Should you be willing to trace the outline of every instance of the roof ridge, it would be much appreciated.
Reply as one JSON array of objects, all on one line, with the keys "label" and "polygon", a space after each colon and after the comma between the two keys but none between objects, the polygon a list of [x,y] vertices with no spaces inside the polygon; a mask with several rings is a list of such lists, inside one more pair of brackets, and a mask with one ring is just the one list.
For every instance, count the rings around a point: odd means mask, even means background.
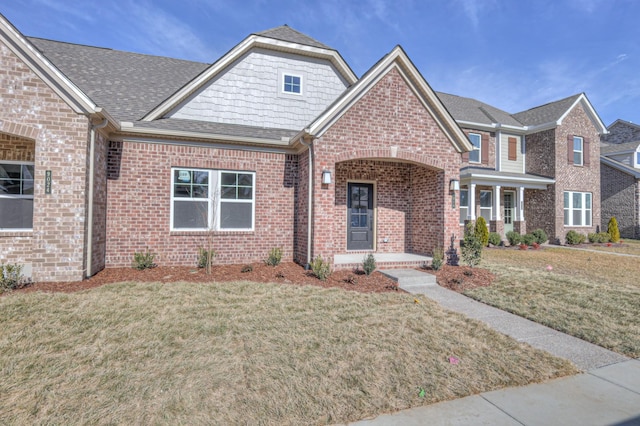
[{"label": "roof ridge", "polygon": [[572,98],[577,98],[584,94],[584,92],[580,92],[582,93],[575,94],[558,100],[548,102],[544,104],[536,106],[530,108],[513,114],[514,115],[516,115],[530,111],[540,108],[546,107],[551,105],[560,103],[568,100]]},{"label": "roof ridge", "polygon": [[331,50],[337,50],[330,47],[308,35],[285,24],[280,26],[275,27],[252,34],[284,41],[306,45]]}]

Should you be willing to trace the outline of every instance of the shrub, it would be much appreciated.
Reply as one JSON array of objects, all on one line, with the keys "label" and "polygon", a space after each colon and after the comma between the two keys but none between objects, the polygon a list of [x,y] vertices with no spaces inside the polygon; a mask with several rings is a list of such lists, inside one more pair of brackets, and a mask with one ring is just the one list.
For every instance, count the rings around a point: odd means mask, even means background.
[{"label": "shrub", "polygon": [[514,231],[510,231],[506,233],[506,237],[509,242],[510,245],[513,246],[519,245],[522,239],[520,234]]},{"label": "shrub", "polygon": [[612,216],[608,223],[607,232],[609,234],[611,242],[616,243],[620,241],[620,234],[619,229],[616,218]]},{"label": "shrub", "polygon": [[521,242],[526,245],[528,246],[532,246],[534,242],[538,242],[536,241],[536,237],[532,234],[528,234],[530,233],[523,235],[521,238]]},{"label": "shrub", "polygon": [[476,236],[473,224],[468,223],[465,229],[464,237],[461,248],[461,252],[462,260],[470,267],[477,266],[481,260],[482,250],[483,246],[479,238]]},{"label": "shrub", "polygon": [[198,248],[198,268],[206,268],[211,266],[215,257],[217,253],[213,249],[209,250],[202,247]]},{"label": "shrub", "polygon": [[367,276],[371,275],[371,274],[376,268],[376,263],[374,255],[370,253],[370,254],[366,255],[363,260],[363,270]]},{"label": "shrub", "polygon": [[485,247],[488,245],[489,239],[489,233],[486,221],[483,216],[479,216],[476,221],[474,232],[476,237],[479,239],[482,246]]},{"label": "shrub", "polygon": [[436,271],[440,270],[442,267],[444,260],[444,249],[439,246],[435,248],[434,247],[431,265],[431,268]]},{"label": "shrub", "polygon": [[28,282],[22,274],[23,266],[19,264],[0,264],[0,293],[7,291],[16,289],[21,288]]},{"label": "shrub", "polygon": [[608,243],[610,240],[610,235],[606,232],[600,232],[598,233],[589,233],[587,236],[589,242],[594,243]]},{"label": "shrub", "polygon": [[541,244],[545,243],[548,239],[548,237],[546,233],[543,229],[535,229],[531,234],[535,237],[535,241],[536,243]]},{"label": "shrub", "polygon": [[566,237],[566,243],[570,245],[576,245],[584,243],[586,239],[585,235],[579,233],[573,230],[571,230],[567,232]]},{"label": "shrub", "polygon": [[311,265],[311,269],[316,277],[322,281],[326,281],[331,273],[331,269],[329,263],[324,261],[320,255],[312,261]]},{"label": "shrub", "polygon": [[273,247],[269,252],[268,257],[265,263],[270,266],[276,266],[281,262],[282,256],[282,250],[281,248]]},{"label": "shrub", "polygon": [[154,262],[156,255],[155,253],[150,252],[148,248],[147,248],[146,252],[134,252],[133,268],[140,270],[148,269],[153,268],[157,266]]},{"label": "shrub", "polygon": [[241,269],[241,273],[246,273],[254,271],[252,265],[244,265]]},{"label": "shrub", "polygon": [[491,232],[490,234],[489,232],[488,240],[489,244],[496,246],[500,245],[502,241],[501,236],[499,233],[495,232]]}]

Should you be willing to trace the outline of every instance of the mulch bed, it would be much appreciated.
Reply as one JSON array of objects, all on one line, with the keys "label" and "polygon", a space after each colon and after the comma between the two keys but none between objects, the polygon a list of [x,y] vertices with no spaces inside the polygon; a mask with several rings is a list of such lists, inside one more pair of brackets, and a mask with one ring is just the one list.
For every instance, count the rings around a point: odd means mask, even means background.
[{"label": "mulch bed", "polygon": [[[169,283],[182,281],[195,283],[240,281],[269,282],[297,285],[313,285],[327,288],[334,287],[365,293],[374,293],[403,291],[398,288],[397,283],[379,272],[375,272],[368,276],[361,271],[340,270],[334,271],[326,281],[319,280],[312,273],[296,263],[289,262],[280,264],[274,267],[259,263],[248,265],[220,265],[214,266],[209,276],[204,269],[192,267],[156,267],[151,269],[141,270],[130,268],[109,268],[101,271],[92,277],[83,281],[50,283],[44,282],[33,283],[23,288],[13,291],[13,293],[41,291],[46,292],[62,292],[69,293],[98,287],[109,283],[126,282],[156,282]],[[442,269],[436,272],[428,269],[419,269],[423,272],[435,274],[438,282],[442,286],[458,292],[471,288],[490,285],[495,276],[486,270],[479,268],[471,268],[464,266],[457,267],[445,265]],[[247,268],[252,270],[243,272]]]}]

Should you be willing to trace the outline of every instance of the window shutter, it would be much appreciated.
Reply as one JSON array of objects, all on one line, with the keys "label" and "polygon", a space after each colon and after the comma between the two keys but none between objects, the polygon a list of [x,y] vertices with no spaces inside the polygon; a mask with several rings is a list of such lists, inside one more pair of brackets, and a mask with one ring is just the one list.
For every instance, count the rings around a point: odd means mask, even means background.
[{"label": "window shutter", "polygon": [[513,161],[517,160],[517,139],[513,137],[509,137],[508,140],[508,160]]},{"label": "window shutter", "polygon": [[567,159],[569,164],[573,164],[574,163],[573,152],[573,137],[575,137],[571,134],[567,136]]},{"label": "window shutter", "polygon": [[583,165],[585,166],[589,166],[590,164],[590,145],[589,141],[585,136],[583,139]]},{"label": "window shutter", "polygon": [[487,134],[482,134],[481,137],[481,163],[486,164],[488,164],[489,152],[489,148],[488,150],[489,144],[489,138]]}]

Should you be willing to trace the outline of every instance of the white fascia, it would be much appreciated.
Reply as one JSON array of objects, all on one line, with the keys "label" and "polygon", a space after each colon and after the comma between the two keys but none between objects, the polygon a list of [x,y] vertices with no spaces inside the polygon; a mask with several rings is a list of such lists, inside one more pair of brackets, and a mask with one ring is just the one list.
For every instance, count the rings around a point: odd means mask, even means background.
[{"label": "white fascia", "polygon": [[587,112],[591,119],[593,123],[598,129],[598,134],[608,134],[608,131],[606,127],[599,117],[595,110],[584,94],[583,92],[571,106],[565,112],[557,121],[557,125],[560,125],[566,116],[572,111],[574,107],[580,103],[587,109]]}]

